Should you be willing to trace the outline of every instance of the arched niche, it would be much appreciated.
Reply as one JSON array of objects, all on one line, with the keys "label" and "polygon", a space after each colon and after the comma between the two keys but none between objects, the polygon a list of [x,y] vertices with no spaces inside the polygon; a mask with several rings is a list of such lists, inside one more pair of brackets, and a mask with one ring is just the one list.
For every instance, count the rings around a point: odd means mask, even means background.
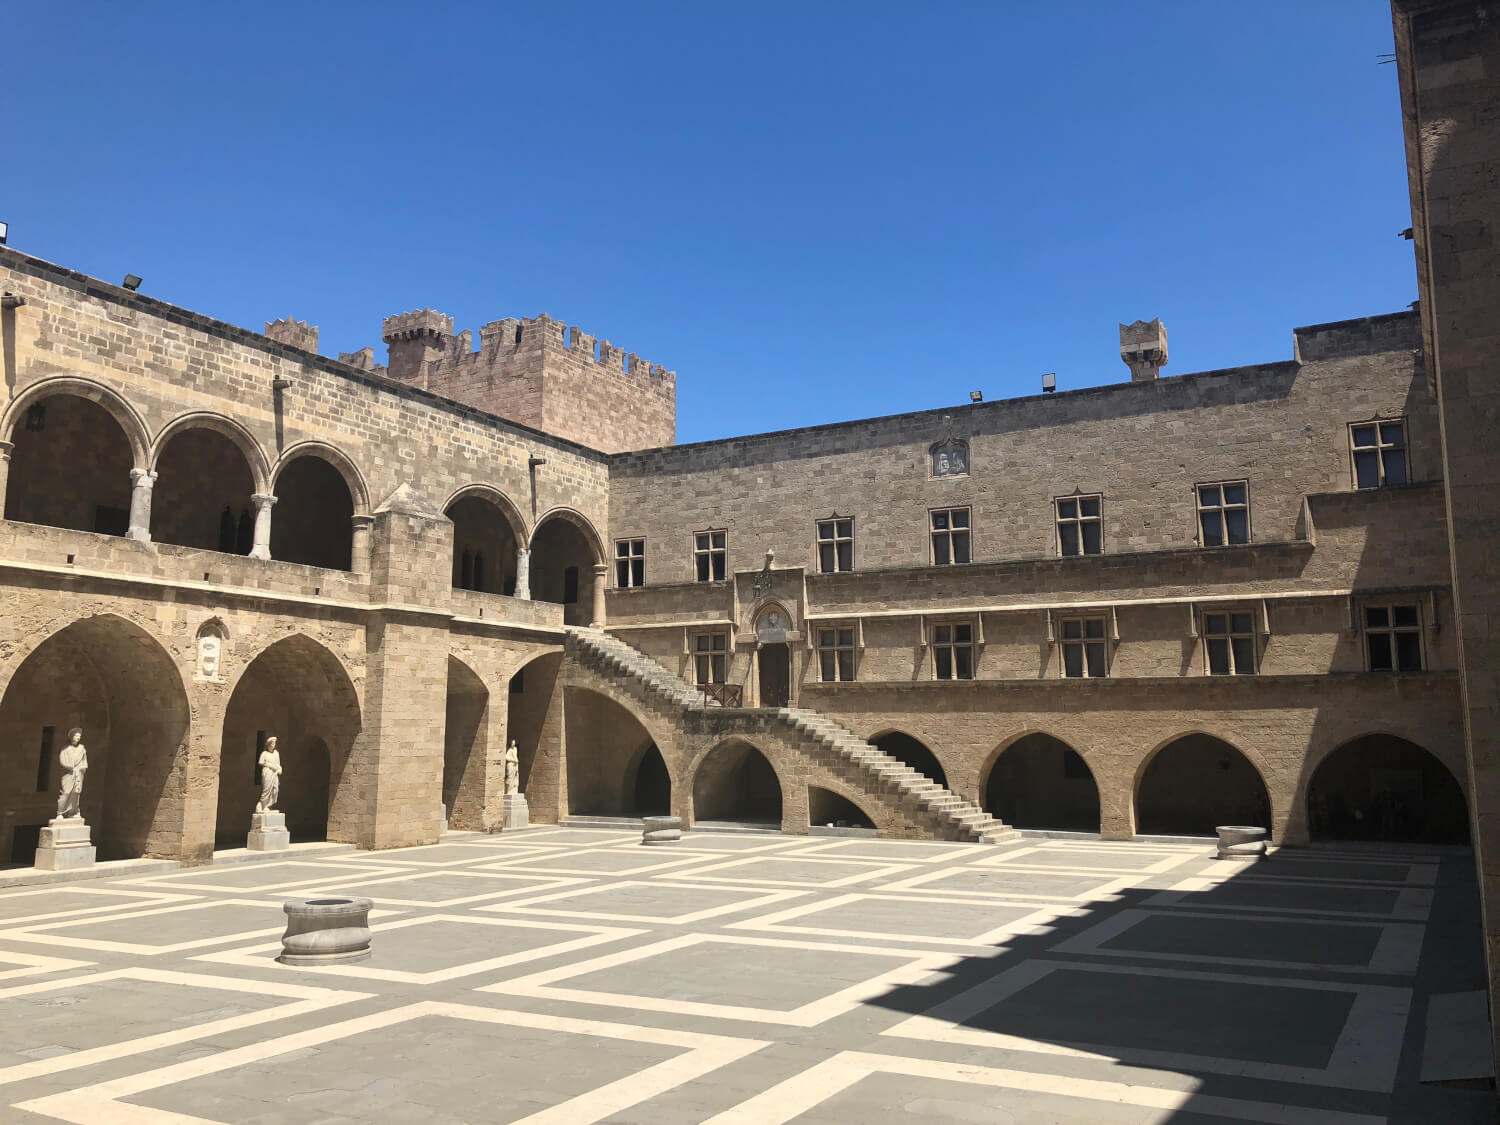
[{"label": "arched niche", "polygon": [[1143,835],[1177,835],[1212,836],[1219,825],[1271,826],[1271,808],[1267,789],[1257,769],[1244,754],[1228,742],[1204,733],[1185,734],[1161,747],[1146,763],[1135,786],[1136,832]]},{"label": "arched niche", "polygon": [[875,829],[874,821],[855,802],[840,794],[817,786],[809,786],[808,795],[809,823],[811,827],[858,828]]},{"label": "arched niche", "polygon": [[641,764],[650,754],[660,754],[652,735],[633,714],[611,699],[590,689],[565,688],[567,783],[569,812],[575,815],[617,816],[643,816],[637,804]]},{"label": "arched niche", "polygon": [[898,730],[883,733],[869,740],[877,748],[895,758],[937,784],[947,788],[946,774],[938,758],[923,742],[904,732]]},{"label": "arched niche", "polygon": [[1309,783],[1306,796],[1310,836],[1314,840],[1367,840],[1410,843],[1461,844],[1469,842],[1469,816],[1463,790],[1446,766],[1421,746],[1393,735],[1378,733],[1355,738],[1334,750],[1318,764]]},{"label": "arched niche", "polygon": [[448,659],[445,714],[442,799],[451,826],[466,830],[483,830],[486,811],[486,771],[490,760],[497,760],[502,747],[491,747],[489,741],[491,700],[489,690],[477,674],[464,662],[451,655]]},{"label": "arched niche", "polygon": [[1015,740],[997,756],[984,783],[985,810],[1012,827],[1085,832],[1100,832],[1100,798],[1093,774],[1083,757],[1065,742],[1046,733],[1032,733]]},{"label": "arched niche", "polygon": [[731,739],[714,748],[700,762],[693,778],[694,821],[728,821],[779,827],[782,819],[782,788],[775,770],[763,753],[750,743],[740,739]]}]

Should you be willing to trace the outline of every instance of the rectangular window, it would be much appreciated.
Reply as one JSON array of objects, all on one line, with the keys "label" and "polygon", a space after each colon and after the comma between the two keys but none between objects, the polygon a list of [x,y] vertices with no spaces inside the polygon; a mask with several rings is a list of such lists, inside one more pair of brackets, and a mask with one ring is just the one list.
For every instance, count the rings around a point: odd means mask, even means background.
[{"label": "rectangular window", "polygon": [[724,684],[727,680],[727,634],[722,632],[696,634],[694,643],[695,682],[700,685],[711,684]]},{"label": "rectangular window", "polygon": [[943,623],[932,626],[932,640],[936,678],[941,680],[962,679],[973,679],[975,665],[973,635],[974,631],[972,623]]},{"label": "rectangular window", "polygon": [[53,786],[52,779],[52,766],[55,755],[55,726],[43,726],[36,773],[36,792],[50,792]]},{"label": "rectangular window", "polygon": [[1101,495],[1057,498],[1056,506],[1059,552],[1063,557],[1101,554],[1102,548]]},{"label": "rectangular window", "polygon": [[1420,616],[1418,606],[1411,604],[1365,606],[1364,618],[1369,670],[1374,671],[1421,671],[1423,667]]},{"label": "rectangular window", "polygon": [[1107,676],[1108,654],[1104,617],[1099,617],[1062,619],[1061,629],[1064,675],[1068,678],[1102,678]]},{"label": "rectangular window", "polygon": [[855,632],[852,626],[835,626],[831,627],[820,627],[817,631],[817,646],[819,658],[820,678],[823,682],[853,681],[855,668]]},{"label": "rectangular window", "polygon": [[1250,539],[1250,522],[1247,481],[1235,481],[1196,486],[1201,545],[1208,547],[1249,543]]},{"label": "rectangular window", "polygon": [[817,521],[818,568],[820,573],[834,573],[853,571],[853,518],[834,518]]},{"label": "rectangular window", "polygon": [[971,561],[970,522],[970,512],[968,508],[937,509],[930,513],[931,519],[932,561],[934,565],[944,565],[966,563]]},{"label": "rectangular window", "polygon": [[1253,614],[1249,612],[1206,612],[1203,617],[1203,633],[1210,675],[1247,675],[1256,673],[1256,641],[1253,624]]},{"label": "rectangular window", "polygon": [[1349,429],[1354,481],[1357,488],[1364,489],[1407,484],[1408,480],[1405,434],[1406,420],[1402,418],[1394,421],[1351,424]]},{"label": "rectangular window", "polygon": [[700,582],[723,581],[726,576],[726,532],[709,530],[695,535],[695,552],[696,580]]},{"label": "rectangular window", "polygon": [[644,539],[623,539],[616,541],[616,573],[617,587],[622,588],[640,587],[644,585]]}]

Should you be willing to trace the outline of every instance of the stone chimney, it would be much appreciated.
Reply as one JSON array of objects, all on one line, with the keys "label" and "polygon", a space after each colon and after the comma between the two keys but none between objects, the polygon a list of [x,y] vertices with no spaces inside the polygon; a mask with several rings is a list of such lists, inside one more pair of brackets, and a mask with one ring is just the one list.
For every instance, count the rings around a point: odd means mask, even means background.
[{"label": "stone chimney", "polygon": [[1122,360],[1130,368],[1133,382],[1155,380],[1159,375],[1159,369],[1168,363],[1168,346],[1166,330],[1160,318],[1149,321],[1137,321],[1129,325],[1119,324],[1120,353]]},{"label": "stone chimney", "polygon": [[282,318],[265,325],[264,335],[273,340],[313,353],[318,353],[319,328],[291,318]]}]

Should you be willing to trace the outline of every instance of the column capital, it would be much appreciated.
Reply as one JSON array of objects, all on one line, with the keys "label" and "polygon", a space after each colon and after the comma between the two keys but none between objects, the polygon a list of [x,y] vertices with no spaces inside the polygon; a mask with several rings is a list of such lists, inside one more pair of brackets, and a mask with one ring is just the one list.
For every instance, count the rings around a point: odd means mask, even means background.
[{"label": "column capital", "polygon": [[4,441],[0,441],[0,462],[8,461],[13,450],[14,446],[14,442]]},{"label": "column capital", "polygon": [[279,498],[272,494],[252,494],[251,499],[258,509],[268,509],[274,505]]},{"label": "column capital", "polygon": [[606,563],[596,563],[593,567],[593,574],[597,577],[604,577],[608,575],[609,568]]},{"label": "column capital", "polygon": [[[351,517],[351,524],[355,530],[368,529],[372,527],[374,522],[374,516],[369,514],[356,514]],[[276,499],[273,496],[272,501]]]},{"label": "column capital", "polygon": [[157,471],[138,468],[131,468],[130,476],[133,487],[151,487],[158,476]]}]

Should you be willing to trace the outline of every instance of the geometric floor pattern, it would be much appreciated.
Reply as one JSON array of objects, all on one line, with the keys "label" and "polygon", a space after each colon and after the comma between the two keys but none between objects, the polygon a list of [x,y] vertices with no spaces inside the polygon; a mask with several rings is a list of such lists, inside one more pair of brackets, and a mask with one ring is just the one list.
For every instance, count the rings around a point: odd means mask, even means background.
[{"label": "geometric floor pattern", "polygon": [[[915,1122],[1348,1125],[1492,1120],[1492,1095],[1419,1084],[1425,1003],[1475,942],[1471,861],[1453,850],[1328,848],[1279,853],[1256,865],[1217,862],[1209,846],[1020,838],[1001,847],[747,833],[689,833],[678,846],[640,847],[638,834],[608,829],[539,827],[491,836],[453,834],[431,847],[264,862],[0,892],[0,1121],[332,1125],[376,1122],[715,1125]],[[276,964],[284,897],[346,892],[372,898],[373,957],[360,964],[311,969]]]}]

